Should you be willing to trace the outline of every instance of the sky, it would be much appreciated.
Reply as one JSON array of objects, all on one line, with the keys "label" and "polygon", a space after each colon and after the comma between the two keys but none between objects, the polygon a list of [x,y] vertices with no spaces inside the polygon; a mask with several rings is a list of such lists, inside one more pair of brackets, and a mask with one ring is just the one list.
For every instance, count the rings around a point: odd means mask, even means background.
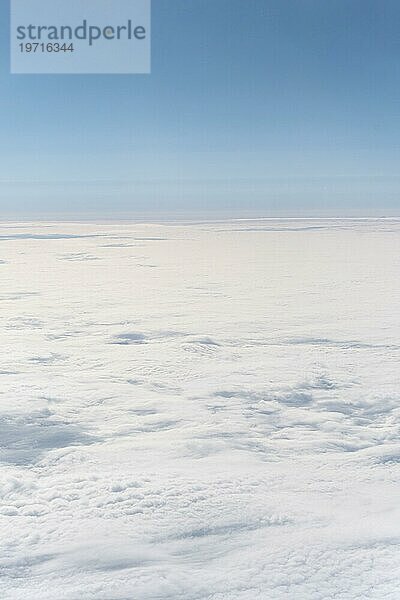
[{"label": "sky", "polygon": [[152,73],[148,75],[21,75],[9,74],[9,9],[6,0],[0,0],[0,214],[92,214],[110,216],[128,213],[178,214],[282,215],[321,214],[400,214],[399,140],[400,126],[400,36],[400,2],[389,0],[152,0]]}]

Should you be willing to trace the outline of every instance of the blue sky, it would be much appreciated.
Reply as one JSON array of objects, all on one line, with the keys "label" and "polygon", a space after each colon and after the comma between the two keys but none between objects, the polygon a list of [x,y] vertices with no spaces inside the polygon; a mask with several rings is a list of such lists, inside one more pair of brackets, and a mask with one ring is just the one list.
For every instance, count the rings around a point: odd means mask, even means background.
[{"label": "blue sky", "polygon": [[0,105],[0,213],[88,213],[109,215],[134,211],[172,214],[178,212],[284,214],[400,213],[399,143],[400,125],[400,3],[396,0],[152,0],[152,75],[9,75],[8,28],[8,2],[1,0]]}]

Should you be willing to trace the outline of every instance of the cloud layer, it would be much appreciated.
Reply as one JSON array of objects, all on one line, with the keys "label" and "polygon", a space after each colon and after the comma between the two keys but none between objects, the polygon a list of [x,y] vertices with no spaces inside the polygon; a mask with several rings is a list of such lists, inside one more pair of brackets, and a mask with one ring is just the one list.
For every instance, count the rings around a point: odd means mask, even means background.
[{"label": "cloud layer", "polygon": [[0,587],[3,600],[257,600],[398,599],[400,595],[399,423],[400,411],[399,328],[400,290],[398,279],[400,220],[316,220],[306,221],[246,221],[188,224],[2,224],[0,238],[0,319],[1,323],[0,398]]}]

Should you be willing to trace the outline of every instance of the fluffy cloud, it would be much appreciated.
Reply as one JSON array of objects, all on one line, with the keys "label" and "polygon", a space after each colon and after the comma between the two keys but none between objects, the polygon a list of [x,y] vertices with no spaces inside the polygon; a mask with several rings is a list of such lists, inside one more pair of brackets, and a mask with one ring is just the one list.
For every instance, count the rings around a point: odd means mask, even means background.
[{"label": "fluffy cloud", "polygon": [[132,600],[259,600],[396,599],[400,598],[399,419],[400,414],[398,240],[398,221],[320,221],[314,220],[193,224],[38,224],[4,227],[0,238],[1,262],[0,461],[0,587],[3,600]]}]

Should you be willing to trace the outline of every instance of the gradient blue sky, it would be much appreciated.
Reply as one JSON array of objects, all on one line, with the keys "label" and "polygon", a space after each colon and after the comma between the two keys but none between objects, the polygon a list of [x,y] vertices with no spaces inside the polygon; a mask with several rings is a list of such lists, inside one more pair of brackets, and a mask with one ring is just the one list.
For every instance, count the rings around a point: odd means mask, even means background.
[{"label": "gradient blue sky", "polygon": [[0,214],[86,213],[109,215],[133,211],[168,213],[179,212],[285,214],[341,214],[400,213],[399,143],[400,135],[400,0],[152,0],[152,75],[9,75],[8,1],[1,0],[0,91]]}]

